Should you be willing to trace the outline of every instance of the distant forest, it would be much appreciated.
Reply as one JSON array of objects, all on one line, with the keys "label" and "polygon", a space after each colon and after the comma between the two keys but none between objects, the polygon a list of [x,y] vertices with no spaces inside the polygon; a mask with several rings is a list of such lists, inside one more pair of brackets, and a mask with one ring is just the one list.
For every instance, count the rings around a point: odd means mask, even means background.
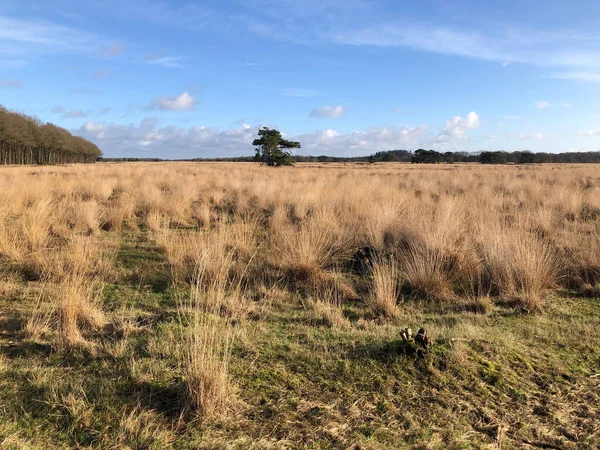
[{"label": "distant forest", "polygon": [[[473,153],[461,152],[449,152],[441,153],[434,150],[419,149],[413,152],[406,150],[396,150],[380,151],[369,156],[355,157],[313,156],[292,156],[293,162],[359,162],[366,163],[389,162],[400,162],[418,164],[426,163],[433,164],[471,163],[494,164],[569,163],[600,163],[600,151],[588,152],[548,153],[544,152],[536,153],[525,151],[506,152],[501,151]],[[178,160],[196,162],[208,161],[219,162],[252,162],[256,161],[255,157],[246,156],[242,157],[220,158],[201,158]],[[158,158],[99,158],[99,160],[109,162],[126,162],[147,161],[151,162],[170,161]]]},{"label": "distant forest", "polygon": [[10,111],[0,105],[0,165],[9,164],[52,164],[75,163],[94,163],[103,154],[96,145],[80,137],[71,135],[67,130],[49,123],[43,123],[37,119],[20,113]]}]

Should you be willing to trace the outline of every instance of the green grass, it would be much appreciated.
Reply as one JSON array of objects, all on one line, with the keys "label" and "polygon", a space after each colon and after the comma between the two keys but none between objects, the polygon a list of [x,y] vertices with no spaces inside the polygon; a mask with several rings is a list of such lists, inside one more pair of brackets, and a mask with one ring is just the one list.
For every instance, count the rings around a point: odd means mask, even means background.
[{"label": "green grass", "polygon": [[[115,277],[104,288],[104,307],[113,324],[87,338],[93,345],[66,353],[54,351],[50,340],[28,340],[22,328],[33,311],[39,284],[21,281],[8,282],[0,299],[0,448],[175,448],[179,449],[214,448],[437,448],[441,449],[492,448],[500,442],[503,448],[596,448],[600,443],[600,300],[559,296],[548,299],[544,314],[520,315],[509,307],[496,305],[489,314],[473,314],[465,308],[410,303],[401,307],[399,319],[377,323],[361,299],[342,306],[352,325],[346,330],[319,325],[297,293],[273,304],[266,314],[251,315],[236,345],[230,367],[237,398],[227,416],[204,421],[192,418],[182,409],[184,391],[178,358],[177,338],[182,332],[175,300],[182,292],[169,284],[169,270],[163,254],[145,232],[129,231],[106,237],[115,241]],[[410,353],[401,341],[399,333],[405,326],[416,330],[423,325],[434,338],[434,348],[423,358]],[[258,306],[264,300],[257,294],[253,300]]]}]

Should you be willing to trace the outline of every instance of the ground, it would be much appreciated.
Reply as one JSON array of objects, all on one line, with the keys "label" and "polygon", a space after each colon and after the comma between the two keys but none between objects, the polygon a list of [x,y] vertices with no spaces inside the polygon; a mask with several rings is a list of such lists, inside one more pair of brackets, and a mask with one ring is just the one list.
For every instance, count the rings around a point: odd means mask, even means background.
[{"label": "ground", "polygon": [[[231,365],[232,378],[236,381],[236,402],[229,415],[214,421],[190,420],[182,417],[177,355],[167,345],[180,326],[174,294],[166,281],[168,275],[164,255],[143,231],[107,232],[106,240],[118,242],[117,267],[119,279],[104,288],[104,303],[127,324],[125,333],[108,326],[95,337],[96,346],[65,353],[54,351],[50,343],[28,338],[22,329],[35,307],[40,286],[17,279],[5,284],[0,303],[0,402],[2,448],[326,448],[495,448],[593,448],[600,444],[600,318],[599,299],[573,297],[567,292],[553,300],[542,315],[523,315],[509,306],[496,305],[487,313],[470,312],[468,306],[434,307],[419,303],[406,305],[397,320],[381,325],[368,322],[370,314],[359,300],[342,307],[351,324],[346,330],[320,323],[300,299],[276,291],[271,312],[251,318],[234,349]],[[399,333],[404,328],[426,327],[435,337],[431,353],[421,357],[405,353]]]},{"label": "ground", "polygon": [[[7,168],[0,170],[0,448],[5,449],[226,449],[443,449],[600,448],[600,238],[600,182],[596,166],[538,166],[493,168],[477,166],[323,165],[276,169],[240,164],[149,164]],[[190,402],[194,371],[192,356],[215,370],[197,386],[223,389],[225,401]],[[425,328],[432,345],[421,347],[400,334]],[[68,329],[69,316],[78,324]]]}]

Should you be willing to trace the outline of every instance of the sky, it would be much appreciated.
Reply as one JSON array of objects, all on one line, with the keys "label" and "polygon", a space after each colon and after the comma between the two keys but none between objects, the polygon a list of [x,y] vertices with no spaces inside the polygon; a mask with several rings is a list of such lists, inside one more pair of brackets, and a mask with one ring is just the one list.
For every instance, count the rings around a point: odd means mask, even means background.
[{"label": "sky", "polygon": [[277,127],[288,139],[300,140],[302,147],[295,153],[306,155],[361,156],[388,149],[432,148],[441,151],[527,150],[556,152],[600,150],[600,2],[593,0],[291,0],[156,1],[152,0],[0,0],[0,104],[61,126],[96,143],[107,157],[157,157],[166,158],[227,157],[253,154],[252,141],[261,126]]}]

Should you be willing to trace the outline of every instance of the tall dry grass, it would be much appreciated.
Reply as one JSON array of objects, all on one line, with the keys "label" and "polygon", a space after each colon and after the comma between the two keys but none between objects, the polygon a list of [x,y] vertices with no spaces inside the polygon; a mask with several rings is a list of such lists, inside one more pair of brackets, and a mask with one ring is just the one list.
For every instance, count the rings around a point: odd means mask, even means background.
[{"label": "tall dry grass", "polygon": [[387,260],[379,257],[377,260],[373,261],[371,269],[373,288],[373,294],[369,297],[368,302],[376,314],[386,317],[393,318],[398,316],[399,311],[397,305],[400,296],[399,285],[399,272],[397,264],[393,258]]},{"label": "tall dry grass", "polygon": [[180,316],[186,331],[184,337],[182,367],[186,389],[188,407],[194,412],[204,418],[223,413],[227,408],[233,404],[235,389],[229,374],[229,364],[233,345],[239,333],[240,324],[244,317],[245,311],[243,307],[245,300],[238,284],[230,283],[229,270],[232,258],[225,258],[220,261],[220,267],[216,267],[211,260],[213,254],[212,250],[205,250],[198,264],[195,278],[191,285],[190,298],[179,303]]},{"label": "tall dry grass", "polygon": [[[76,298],[89,296],[86,279],[115,280],[114,249],[107,242],[118,242],[125,230],[158,245],[168,261],[173,285],[195,282],[199,265],[205,279],[221,280],[222,286],[213,286],[213,291],[228,294],[209,301],[237,314],[250,308],[245,298],[281,288],[311,299],[324,311],[329,308],[332,289],[336,298],[380,302],[379,314],[396,315],[395,301],[400,290],[406,299],[446,302],[463,298],[514,300],[526,310],[541,310],[548,294],[557,289],[570,289],[588,296],[600,292],[600,177],[596,165],[563,165],[486,167],[471,165],[435,166],[332,164],[318,168],[309,164],[275,170],[251,164],[205,163],[139,164],[45,167],[4,167],[0,169],[0,266],[28,281],[43,281],[65,289],[64,299],[56,303],[56,309],[76,312],[65,314],[60,330],[75,330],[90,321],[81,310],[89,307]],[[231,285],[243,294],[232,302]],[[77,339],[77,331],[65,332]]]}]

